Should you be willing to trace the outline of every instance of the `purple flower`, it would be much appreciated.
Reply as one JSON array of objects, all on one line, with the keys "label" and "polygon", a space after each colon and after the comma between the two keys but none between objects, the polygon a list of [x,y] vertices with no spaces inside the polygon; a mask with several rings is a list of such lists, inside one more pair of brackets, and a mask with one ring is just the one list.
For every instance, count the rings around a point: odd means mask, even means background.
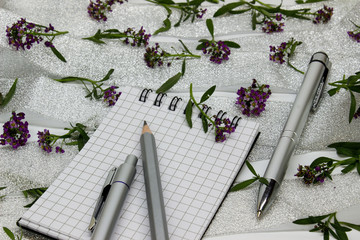
[{"label": "purple flower", "polygon": [[202,51],[204,54],[207,54],[211,55],[209,60],[215,63],[220,64],[224,61],[229,59],[229,55],[231,54],[230,48],[222,41],[216,41],[218,42],[212,41],[206,41],[208,42],[204,42],[204,48],[203,46]]},{"label": "purple flower", "polygon": [[360,42],[360,32],[348,31],[347,33],[349,37],[358,42]]},{"label": "purple flower", "polygon": [[[38,141],[37,141],[39,145],[42,150],[48,153],[52,152],[52,150],[53,146],[60,137],[56,135],[50,134],[49,130],[45,129],[44,130],[43,132],[39,131],[38,130],[37,136],[38,134]],[[56,153],[63,153],[65,152],[60,146],[56,146]]]},{"label": "purple flower", "polygon": [[354,116],[355,120],[356,119],[360,117],[360,106],[355,113]]},{"label": "purple flower", "polygon": [[127,44],[129,44],[130,43],[129,38],[132,38],[132,41],[131,46],[136,46],[140,47],[142,43],[145,47],[149,44],[149,40],[151,36],[151,34],[145,34],[146,31],[145,30],[142,26],[138,32],[136,32],[132,29],[134,28],[129,28],[124,32],[128,37],[124,38],[126,39],[122,41]]},{"label": "purple flower", "polygon": [[247,116],[253,115],[255,116],[259,116],[265,109],[266,104],[265,103],[271,94],[271,90],[269,89],[269,85],[259,85],[255,79],[253,79],[253,82],[251,86],[246,89],[242,87],[236,93],[240,96],[237,98],[236,104],[238,104],[242,113],[243,114]]},{"label": "purple flower", "polygon": [[315,19],[313,21],[314,24],[325,23],[327,23],[331,18],[333,14],[333,8],[327,7],[325,4],[324,7],[316,12],[315,14],[314,12]]},{"label": "purple flower", "polygon": [[299,165],[298,169],[297,167],[298,172],[294,175],[298,177],[303,178],[303,182],[308,185],[313,184],[319,183],[323,183],[326,177],[330,176],[330,172],[328,167],[326,163],[321,163],[323,164],[318,165],[313,168],[309,166],[305,166]]},{"label": "purple flower", "polygon": [[104,102],[108,103],[108,106],[114,106],[118,99],[121,94],[121,92],[116,93],[115,89],[119,88],[115,86],[111,86],[111,87],[107,89],[104,93]]},{"label": "purple flower", "polygon": [[229,119],[227,118],[221,119],[214,116],[215,118],[215,141],[218,142],[224,142],[231,133],[235,131],[235,126],[231,126],[231,123]]},{"label": "purple flower", "polygon": [[284,23],[280,22],[283,18],[281,14],[276,14],[275,19],[277,21],[269,20],[265,20],[264,22],[264,26],[262,27],[262,31],[268,34],[276,32],[281,32],[283,31]]},{"label": "purple flower", "polygon": [[164,63],[164,56],[166,52],[163,50],[158,48],[160,48],[160,47],[158,43],[155,43],[155,47],[147,47],[144,56],[145,61],[148,67],[153,68],[156,66],[162,66]]},{"label": "purple flower", "polygon": [[[103,1],[101,0],[97,0],[94,2],[91,0],[90,0],[90,4],[88,6],[88,13],[90,17],[98,21],[107,21],[107,18],[106,13],[108,12],[112,12],[112,11],[111,7],[117,2],[121,4],[125,3],[124,2],[123,0],[107,0]],[[126,1],[128,0],[124,0]]]},{"label": "purple flower", "polygon": [[0,137],[0,144],[3,145],[9,144],[11,146],[15,149],[26,144],[27,140],[31,136],[29,133],[28,127],[28,123],[27,121],[23,122],[21,121],[25,119],[25,114],[21,112],[17,114],[14,112],[12,112],[12,116],[9,121],[6,122],[3,126],[3,133]]},{"label": "purple flower", "polygon": [[207,9],[204,9],[200,8],[199,10],[200,11],[196,13],[196,18],[201,19],[204,15],[206,13]]}]

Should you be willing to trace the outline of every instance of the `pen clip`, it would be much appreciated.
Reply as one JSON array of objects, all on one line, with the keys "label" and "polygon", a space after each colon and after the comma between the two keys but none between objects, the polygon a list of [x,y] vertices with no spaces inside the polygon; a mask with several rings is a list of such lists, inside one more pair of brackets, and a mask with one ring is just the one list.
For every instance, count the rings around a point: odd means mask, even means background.
[{"label": "pen clip", "polygon": [[89,230],[92,231],[94,230],[103,205],[106,200],[108,194],[112,183],[113,181],[114,176],[116,172],[117,168],[113,167],[109,172],[104,184],[101,192],[96,203],[92,217],[90,223],[88,227]]}]

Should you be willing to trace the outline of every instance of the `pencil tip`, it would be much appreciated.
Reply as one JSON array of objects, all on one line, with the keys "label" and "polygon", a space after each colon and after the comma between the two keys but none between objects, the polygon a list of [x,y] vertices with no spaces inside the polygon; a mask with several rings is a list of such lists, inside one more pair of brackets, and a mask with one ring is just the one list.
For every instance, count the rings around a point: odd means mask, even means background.
[{"label": "pencil tip", "polygon": [[143,126],[147,125],[147,122],[145,120]]}]

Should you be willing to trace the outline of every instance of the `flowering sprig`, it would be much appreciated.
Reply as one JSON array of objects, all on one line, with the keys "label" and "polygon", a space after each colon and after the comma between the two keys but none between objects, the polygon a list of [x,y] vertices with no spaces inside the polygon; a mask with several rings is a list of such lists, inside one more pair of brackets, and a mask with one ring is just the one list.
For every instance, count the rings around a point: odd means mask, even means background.
[{"label": "flowering sprig", "polygon": [[264,20],[264,24],[262,28],[262,31],[268,34],[270,34],[276,32],[282,32],[285,25],[283,22],[280,22],[284,19],[283,16],[281,14],[277,14],[276,13],[275,18],[271,18],[266,20]]},{"label": "flowering sprig", "polygon": [[6,35],[8,39],[8,43],[16,48],[16,50],[22,49],[25,50],[27,49],[30,50],[34,43],[39,43],[46,39],[44,43],[46,47],[49,47],[52,51],[61,61],[66,62],[65,58],[63,56],[54,46],[53,41],[56,36],[67,34],[69,32],[65,31],[61,32],[54,29],[54,28],[50,23],[48,27],[29,22],[27,22],[25,18],[22,18],[19,20],[10,27],[7,26],[6,31]]},{"label": "flowering sprig", "polygon": [[356,30],[352,31],[348,31],[347,33],[349,37],[357,42],[360,42],[360,25],[356,25],[355,23],[351,21],[356,28]]},{"label": "flowering sprig", "polygon": [[[305,20],[313,20],[308,16],[312,16],[314,17],[313,21],[315,24],[320,23],[325,23],[329,21],[333,13],[333,8],[325,6],[321,9],[311,13],[310,8],[297,9],[293,10],[288,10],[281,8],[282,2],[280,5],[276,6],[269,4],[264,3],[258,0],[247,1],[243,0],[239,0],[238,2],[234,2],[227,4],[220,8],[215,12],[214,17],[218,17],[225,14],[240,14],[248,12],[252,13],[251,14],[251,19],[252,29],[255,30],[257,25],[261,25],[265,24],[265,32],[269,33],[273,32],[272,29],[274,29],[277,31],[282,31],[283,23],[276,23],[274,20],[278,21],[281,14],[281,20],[284,19],[284,16],[289,17]],[[280,26],[274,26],[277,24]]]},{"label": "flowering sprig", "polygon": [[304,183],[308,185],[312,184],[321,183],[327,178],[332,179],[331,175],[335,168],[340,166],[345,167],[340,171],[345,174],[355,169],[356,169],[360,176],[360,142],[338,142],[329,145],[328,147],[336,149],[337,154],[344,156],[349,158],[342,160],[337,160],[326,157],[320,157],[316,159],[308,166],[303,166],[299,165],[298,173],[294,175],[303,179]]},{"label": "flowering sprig", "polygon": [[241,190],[258,181],[263,184],[267,185],[269,184],[267,179],[263,177],[262,177],[256,172],[254,168],[250,163],[250,162],[246,160],[246,162],[245,160],[246,165],[250,171],[254,176],[253,178],[246,180],[235,185],[229,190],[232,191],[232,192]]},{"label": "flowering sprig", "polygon": [[164,50],[160,47],[159,43],[155,43],[155,46],[151,47],[147,47],[144,55],[144,59],[146,63],[146,65],[150,68],[154,68],[157,66],[163,66],[165,63],[167,66],[171,66],[171,65],[174,60],[178,60],[192,58],[200,58],[200,56],[192,53],[180,39],[179,41],[183,48],[183,52],[179,53],[173,48],[176,53],[170,53]]},{"label": "flowering sprig", "polygon": [[127,0],[109,0],[101,1],[103,0],[97,0],[94,2],[91,0],[90,1],[90,3],[87,8],[88,10],[89,17],[97,21],[107,21],[107,17],[106,15],[108,12],[112,12],[112,6],[116,3],[118,3],[123,4],[124,2],[125,1],[127,2]]},{"label": "flowering sprig", "polygon": [[356,99],[354,93],[355,92],[360,93],[360,72],[356,72],[355,75],[351,75],[346,79],[344,74],[343,76],[343,80],[338,81],[331,83],[329,83],[329,85],[335,87],[335,88],[329,90],[328,93],[331,97],[340,91],[340,89],[344,89],[347,91],[349,91],[351,100],[350,104],[349,119],[349,124],[355,117],[355,119],[359,117],[360,115],[360,105],[356,111]]},{"label": "flowering sprig", "polygon": [[[102,79],[97,81],[86,78],[78,77],[73,77],[71,76],[59,79],[52,79],[62,83],[66,83],[76,81],[80,81],[84,86],[87,92],[86,98],[94,99],[98,100],[102,98],[104,102],[108,104],[108,106],[113,106],[116,102],[121,94],[121,92],[116,92],[115,89],[119,88],[116,86],[111,86],[107,88],[103,88],[103,83],[109,79],[111,75],[114,71],[114,69],[110,69],[106,76]],[[92,87],[92,90],[89,89],[88,84],[85,83],[90,83]]]},{"label": "flowering sprig", "polygon": [[0,91],[0,108],[6,106],[10,101],[15,93],[16,89],[16,87],[18,79],[15,79],[15,80],[8,92],[5,96],[4,98]]},{"label": "flowering sprig", "polygon": [[231,54],[230,48],[240,48],[240,45],[234,42],[230,41],[215,41],[214,32],[214,28],[213,23],[211,19],[207,19],[206,22],[207,28],[211,36],[211,40],[205,39],[203,39],[199,40],[200,44],[198,45],[196,49],[198,50],[202,50],[203,53],[211,55],[209,60],[215,63],[220,64],[224,61],[229,59],[229,55]]},{"label": "flowering sprig", "polygon": [[25,114],[22,112],[18,113],[14,112],[12,112],[12,116],[11,116],[9,121],[5,122],[3,126],[3,134],[0,135],[0,145],[8,145],[12,146],[13,149],[16,149],[21,146],[24,146],[31,135],[29,133],[28,127],[28,123],[27,121],[23,122],[25,118]]},{"label": "flowering sprig", "polygon": [[[71,128],[66,128],[64,129],[69,131],[65,134],[63,135],[59,135],[51,134],[48,129],[44,129],[44,131],[38,131],[38,141],[37,141],[39,145],[42,150],[48,153],[52,152],[54,146],[56,150],[56,153],[64,153],[63,145],[76,145],[78,146],[78,150],[80,151],[89,139],[89,135],[85,132],[86,126],[82,125],[84,124],[77,123],[75,126],[71,126]],[[59,146],[55,146],[56,142],[58,141],[61,140],[61,144]]]},{"label": "flowering sprig", "polygon": [[164,7],[167,12],[167,16],[165,20],[163,22],[164,26],[155,31],[154,34],[155,35],[162,32],[168,31],[171,27],[171,22],[170,18],[172,15],[172,9],[180,11],[180,16],[178,20],[174,25],[174,27],[178,27],[181,23],[186,21],[191,18],[191,22],[194,22],[196,18],[197,19],[201,19],[205,13],[206,13],[207,9],[200,8],[200,5],[205,1],[213,3],[218,3],[218,1],[216,0],[201,0],[181,2],[175,2],[171,0],[147,0],[148,2]]},{"label": "flowering sprig", "polygon": [[151,36],[151,34],[146,34],[146,31],[142,26],[138,32],[137,32],[132,28],[128,28],[126,31],[122,32],[116,29],[110,29],[102,31],[99,29],[94,36],[83,38],[85,40],[89,40],[99,44],[105,44],[105,42],[101,40],[103,39],[122,39],[123,43],[128,44],[135,47],[135,46],[140,47],[142,44],[145,48],[149,43],[149,40]]},{"label": "flowering sprig", "polygon": [[252,85],[247,88],[245,88],[241,87],[237,92],[238,96],[235,104],[239,105],[241,111],[244,115],[248,116],[252,115],[259,116],[265,109],[267,99],[271,96],[271,91],[269,85],[263,84],[261,85],[257,83],[256,79],[253,79],[253,81]]},{"label": "flowering sprig", "polygon": [[302,42],[298,41],[297,41],[293,38],[291,38],[288,42],[284,42],[280,44],[280,45],[276,47],[274,46],[270,46],[270,52],[269,57],[270,61],[272,61],[276,63],[282,64],[286,62],[288,66],[289,66],[298,72],[302,74],[304,74],[304,72],[300,70],[295,67],[290,63],[290,59],[295,53],[296,47],[302,44]]},{"label": "flowering sprig", "polygon": [[309,225],[309,224],[313,225],[315,224],[314,228],[308,231],[313,232],[322,232],[323,234],[323,238],[324,240],[328,240],[331,234],[335,239],[340,240],[344,240],[348,239],[346,232],[350,232],[353,229],[360,231],[360,225],[358,225],[346,222],[340,221],[336,218],[336,212],[320,216],[310,216],[307,218],[300,219],[293,221],[294,224],[305,225]]},{"label": "flowering sprig", "polygon": [[199,110],[201,114],[202,125],[205,133],[208,131],[208,128],[210,125],[215,132],[215,142],[224,142],[228,137],[231,133],[235,131],[236,126],[233,125],[228,118],[223,119],[217,116],[213,116],[214,120],[206,114],[200,106],[203,105],[206,100],[214,93],[216,86],[213,86],[206,91],[202,96],[199,103],[196,101],[193,95],[192,84],[190,84],[190,98],[188,102],[185,110],[186,118],[188,124],[191,129],[192,127],[192,108],[194,104]]}]

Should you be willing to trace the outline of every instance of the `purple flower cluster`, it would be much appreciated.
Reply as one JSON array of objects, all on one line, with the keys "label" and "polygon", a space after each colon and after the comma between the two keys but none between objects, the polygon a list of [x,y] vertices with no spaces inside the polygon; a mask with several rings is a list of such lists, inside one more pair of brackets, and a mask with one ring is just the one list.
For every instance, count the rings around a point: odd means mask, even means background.
[{"label": "purple flower cluster", "polygon": [[196,18],[201,19],[202,19],[202,18],[206,12],[207,10],[208,9],[204,9],[200,8],[198,13],[196,14]]},{"label": "purple flower cluster", "polygon": [[[284,57],[286,56],[287,44],[288,43],[284,42],[280,44],[281,45],[277,47],[273,46],[270,46],[270,53],[269,58],[270,60],[271,61],[282,64],[285,62]],[[273,54],[271,54],[272,53],[273,51]]]},{"label": "purple flower cluster", "polygon": [[[144,56],[145,61],[148,67],[153,68],[156,66],[162,66],[164,65],[165,57],[166,52],[160,48],[159,44],[157,43],[155,43],[155,47],[147,47]],[[170,63],[166,64],[169,66],[172,64]]]},{"label": "purple flower cluster", "polygon": [[[48,33],[54,30],[54,28],[50,23],[48,27],[42,27],[30,22],[27,22],[25,18],[22,18],[19,20],[10,27],[7,26],[6,31],[6,35],[8,39],[8,43],[16,48],[16,50],[23,49],[30,49],[33,45],[35,43],[39,44],[44,39],[38,34],[43,32]],[[46,41],[44,46],[50,47],[54,47],[50,41]]]},{"label": "purple flower cluster", "polygon": [[347,32],[349,37],[358,42],[360,42],[360,30],[359,32],[349,31]]},{"label": "purple flower cluster", "polygon": [[215,141],[218,142],[224,142],[231,133],[235,131],[235,126],[232,126],[230,120],[227,118],[220,119],[215,116]]},{"label": "purple flower cluster", "polygon": [[264,84],[260,86],[254,78],[251,86],[246,89],[242,87],[237,91],[238,97],[236,102],[240,107],[241,113],[249,117],[252,113],[252,115],[259,116],[265,109],[266,104],[265,103],[271,94],[271,90],[269,89],[269,85]]},{"label": "purple flower cluster", "polygon": [[3,126],[3,133],[0,137],[0,144],[3,145],[9,144],[11,146],[15,149],[26,144],[27,140],[31,135],[29,134],[28,125],[28,121],[22,122],[23,119],[25,119],[25,114],[21,112],[17,114],[14,112],[12,112],[12,116],[9,121],[6,122]]},{"label": "purple flower cluster", "polygon": [[295,176],[302,178],[305,184],[309,185],[313,183],[314,184],[319,183],[323,183],[327,175],[328,177],[329,175],[329,170],[325,162],[324,164],[319,165],[314,168],[312,168],[309,166],[305,166],[299,165],[298,169],[298,173],[295,174]]},{"label": "purple flower cluster", "polygon": [[354,114],[354,117],[355,119],[360,118],[360,106]]},{"label": "purple flower cluster", "polygon": [[313,21],[314,24],[325,23],[327,23],[331,18],[333,14],[333,8],[329,7],[328,8],[325,4],[324,7],[316,12],[315,14],[314,12],[315,18]]},{"label": "purple flower cluster", "polygon": [[[124,2],[123,0],[107,0],[103,1],[101,0],[97,0],[94,2],[91,0],[90,1],[90,3],[88,7],[88,13],[90,17],[98,21],[104,20],[102,21],[107,21],[107,18],[106,13],[112,11],[112,6],[117,2],[121,4],[125,3]],[[124,0],[126,1],[128,0]]]},{"label": "purple flower cluster", "polygon": [[121,94],[121,92],[116,93],[115,89],[119,88],[115,86],[111,86],[111,87],[106,90],[105,89],[104,96],[104,102],[108,103],[108,106],[114,106],[118,99]]},{"label": "purple flower cluster", "polygon": [[220,64],[224,61],[229,59],[229,55],[231,54],[230,48],[222,41],[216,41],[218,42],[212,41],[206,41],[208,42],[204,42],[204,46],[202,49],[203,53],[211,55],[210,60],[211,61],[215,63]]},{"label": "purple flower cluster", "polygon": [[[49,130],[45,129],[44,130],[43,132],[39,131],[38,130],[37,136],[38,134],[38,141],[37,141],[42,150],[48,153],[52,152],[52,148],[57,139],[57,137],[51,134],[50,134]],[[56,153],[64,153],[65,151],[59,146],[57,146],[56,149]]]},{"label": "purple flower cluster", "polygon": [[276,14],[275,21],[276,19],[276,22],[272,20],[265,20],[264,22],[264,26],[262,27],[262,31],[268,34],[270,34],[276,32],[281,32],[283,31],[284,23],[280,21],[282,21],[284,19],[281,14]]},{"label": "purple flower cluster", "polygon": [[146,31],[145,30],[142,26],[141,29],[137,32],[134,31],[133,28],[129,28],[124,32],[128,37],[124,38],[126,39],[122,41],[127,44],[129,44],[130,43],[129,38],[132,38],[132,41],[131,46],[136,46],[140,47],[142,43],[145,47],[149,44],[149,40],[151,36],[151,34],[145,34]]}]

